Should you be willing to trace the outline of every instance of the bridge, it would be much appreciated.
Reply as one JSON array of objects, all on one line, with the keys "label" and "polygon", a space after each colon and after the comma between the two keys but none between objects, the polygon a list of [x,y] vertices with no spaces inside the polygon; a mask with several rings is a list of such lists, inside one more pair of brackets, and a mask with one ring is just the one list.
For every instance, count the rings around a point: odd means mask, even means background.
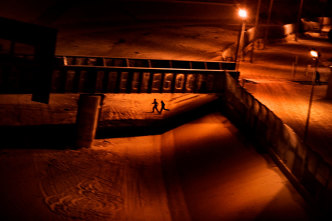
[{"label": "bridge", "polygon": [[[37,41],[25,42],[23,38],[16,38],[11,45],[11,53],[2,56],[0,68],[1,78],[1,93],[33,93],[32,100],[48,103],[49,93],[75,93],[82,94],[77,115],[78,147],[90,147],[95,135],[98,121],[98,114],[101,102],[101,95],[105,93],[215,93],[219,95],[218,104],[219,110],[241,130],[253,137],[261,149],[268,152],[288,178],[297,188],[309,202],[314,202],[322,208],[328,208],[330,201],[328,197],[330,193],[329,176],[332,172],[330,165],[320,158],[317,154],[304,144],[299,137],[272,112],[244,89],[237,82],[238,74],[235,70],[235,62],[227,62],[187,61],[144,59],[68,56],[55,56],[51,53],[54,48],[52,40],[41,44]],[[44,50],[37,50],[35,55],[15,54],[15,44],[21,41],[38,49],[45,45]],[[198,205],[190,205],[190,213],[194,215]],[[194,179],[188,172],[185,166],[182,170],[189,179]],[[189,129],[184,135],[188,136],[193,129]],[[184,143],[181,139],[173,135],[179,142]],[[176,212],[174,205],[168,205]],[[186,192],[186,197],[190,197],[190,192]],[[50,35],[54,37],[54,32],[50,31]],[[168,186],[171,193],[173,186]],[[164,140],[170,142],[171,138]],[[54,208],[53,203],[49,208]],[[170,174],[166,171],[166,177]]]},{"label": "bridge", "polygon": [[[237,79],[239,74],[235,69],[235,62],[194,61],[172,60],[142,59],[118,58],[96,57],[68,56],[57,56],[54,60],[51,82],[48,82],[49,86],[49,91],[53,93],[159,93],[211,93],[220,91],[221,89],[217,82],[221,80],[221,76],[227,73]],[[1,67],[1,79],[0,83],[1,89],[1,93],[33,93],[32,89],[37,86],[36,83],[41,81],[36,78],[33,61],[35,55],[14,55],[3,60]]]}]

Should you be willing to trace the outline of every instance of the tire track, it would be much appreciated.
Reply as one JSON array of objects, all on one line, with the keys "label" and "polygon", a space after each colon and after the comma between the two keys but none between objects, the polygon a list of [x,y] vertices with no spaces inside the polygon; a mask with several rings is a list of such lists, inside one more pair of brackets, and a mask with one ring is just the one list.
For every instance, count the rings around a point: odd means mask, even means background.
[{"label": "tire track", "polygon": [[45,167],[45,171],[40,178],[40,189],[43,194],[45,203],[51,211],[64,217],[82,220],[119,220],[119,215],[123,207],[123,200],[121,192],[121,173],[123,169],[122,165],[123,161],[120,157],[112,153],[105,151],[87,149],[78,151],[72,150],[60,152],[55,152],[44,156],[43,167]]}]

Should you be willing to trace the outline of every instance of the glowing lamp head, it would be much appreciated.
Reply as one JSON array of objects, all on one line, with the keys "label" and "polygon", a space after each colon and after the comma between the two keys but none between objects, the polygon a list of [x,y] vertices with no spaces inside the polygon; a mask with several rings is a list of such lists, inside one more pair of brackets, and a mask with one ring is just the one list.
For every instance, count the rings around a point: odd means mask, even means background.
[{"label": "glowing lamp head", "polygon": [[318,51],[314,50],[310,50],[310,54],[313,59],[316,59],[320,56],[319,55]]},{"label": "glowing lamp head", "polygon": [[246,19],[248,15],[247,16],[247,11],[244,9],[239,9],[238,14],[241,19]]}]

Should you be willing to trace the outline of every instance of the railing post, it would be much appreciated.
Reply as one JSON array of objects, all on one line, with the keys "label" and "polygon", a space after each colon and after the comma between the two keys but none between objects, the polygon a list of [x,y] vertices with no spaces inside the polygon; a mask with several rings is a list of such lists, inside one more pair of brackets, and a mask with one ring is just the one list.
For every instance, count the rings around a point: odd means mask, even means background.
[{"label": "railing post", "polygon": [[85,148],[90,148],[95,137],[98,121],[99,115],[99,111],[101,107],[101,104],[102,96],[99,95],[81,94],[78,102],[77,121],[76,119],[77,132],[76,145],[78,148],[87,147]]}]

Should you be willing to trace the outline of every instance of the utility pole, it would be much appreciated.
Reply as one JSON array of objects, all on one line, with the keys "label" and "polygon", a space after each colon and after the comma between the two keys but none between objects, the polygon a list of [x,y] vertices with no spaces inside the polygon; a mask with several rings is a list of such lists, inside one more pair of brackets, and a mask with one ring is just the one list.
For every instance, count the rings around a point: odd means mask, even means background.
[{"label": "utility pole", "polygon": [[257,39],[258,28],[259,20],[260,8],[261,4],[261,0],[258,0],[256,12],[255,21],[255,26],[253,39],[252,46],[250,61],[252,64],[253,62],[254,52],[256,37]]},{"label": "utility pole", "polygon": [[272,9],[274,0],[270,0],[269,8],[268,13],[268,17],[265,31],[264,42],[264,49],[267,42],[269,28],[271,17]]},{"label": "utility pole", "polygon": [[298,41],[298,37],[300,28],[301,20],[300,21],[302,12],[303,4],[303,0],[300,0],[300,4],[298,12],[296,27],[295,40],[296,41]]},{"label": "utility pole", "polygon": [[303,141],[306,142],[306,141],[308,134],[309,125],[311,112],[312,103],[313,101],[314,89],[316,78],[318,66],[319,60],[320,55],[318,51],[312,50],[311,49],[310,53],[312,57],[315,62],[315,71],[312,77],[312,84],[310,96],[309,101],[307,116],[306,121],[304,135]]}]

